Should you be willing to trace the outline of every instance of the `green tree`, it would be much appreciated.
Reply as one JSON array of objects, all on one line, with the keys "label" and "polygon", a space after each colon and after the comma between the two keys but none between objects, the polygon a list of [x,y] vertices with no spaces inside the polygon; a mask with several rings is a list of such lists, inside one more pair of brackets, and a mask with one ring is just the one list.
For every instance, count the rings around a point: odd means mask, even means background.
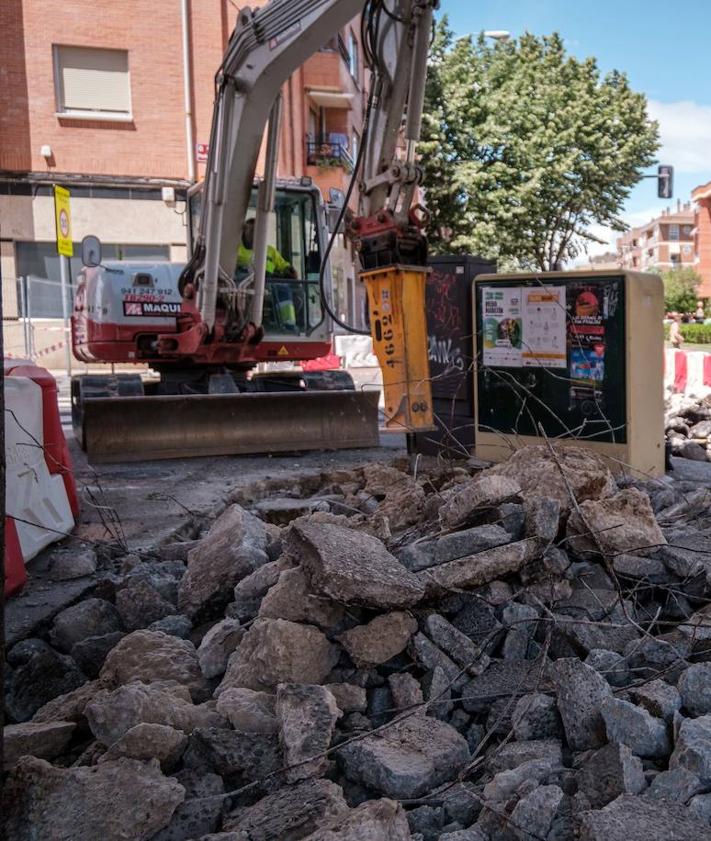
[{"label": "green tree", "polygon": [[692,313],[696,312],[698,297],[698,289],[703,279],[690,267],[663,271],[655,270],[661,276],[664,284],[665,306],[667,312]]},{"label": "green tree", "polygon": [[501,263],[546,271],[581,254],[591,242],[600,241],[588,231],[593,223],[621,231],[627,228],[619,214],[631,190],[654,159],[659,144],[657,124],[648,118],[646,97],[631,90],[625,74],[614,71],[602,78],[594,58],[581,61],[567,55],[559,34],[540,38],[527,33],[517,41],[490,43],[483,37],[455,40],[445,17],[438,25],[432,50],[428,80],[422,149],[427,203],[433,218],[430,233],[433,250],[442,253],[471,252],[498,259]]}]

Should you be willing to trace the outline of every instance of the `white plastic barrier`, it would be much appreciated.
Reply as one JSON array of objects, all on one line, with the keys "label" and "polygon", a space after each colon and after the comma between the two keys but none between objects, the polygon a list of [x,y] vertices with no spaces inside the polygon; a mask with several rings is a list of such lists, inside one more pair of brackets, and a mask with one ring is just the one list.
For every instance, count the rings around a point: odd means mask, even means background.
[{"label": "white plastic barrier", "polygon": [[70,532],[74,526],[74,519],[61,475],[51,475],[47,467],[43,449],[43,433],[42,388],[32,380],[24,377],[7,377],[4,381],[5,407],[5,443],[6,459],[7,515],[14,517],[23,557],[26,562],[48,545]]},{"label": "white plastic barrier", "polygon": [[683,393],[688,396],[702,398],[711,394],[711,384],[707,384],[709,379],[708,372],[705,376],[705,361],[709,353],[701,351],[678,350],[666,348],[665,353],[665,388],[674,392],[679,373],[677,359],[681,355],[686,361],[686,374],[679,384],[684,383]]},{"label": "white plastic barrier", "polygon": [[373,352],[372,338],[368,336],[352,335],[338,335],[334,336],[335,352],[343,361],[343,367],[347,369],[352,368],[373,368],[379,365],[377,358]]}]

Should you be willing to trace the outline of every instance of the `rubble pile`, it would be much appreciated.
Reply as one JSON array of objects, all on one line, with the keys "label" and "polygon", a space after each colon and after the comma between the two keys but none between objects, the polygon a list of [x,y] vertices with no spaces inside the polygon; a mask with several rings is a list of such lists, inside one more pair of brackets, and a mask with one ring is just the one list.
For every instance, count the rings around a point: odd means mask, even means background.
[{"label": "rubble pile", "polygon": [[674,393],[666,402],[665,427],[666,439],[674,456],[697,461],[711,461],[711,397],[699,399]]},{"label": "rubble pile", "polygon": [[92,596],[58,614],[44,636],[21,642],[9,651],[6,830],[12,839],[65,838],[77,841],[498,841],[702,841],[711,835],[711,492],[672,482],[616,480],[599,458],[576,448],[521,450],[505,464],[483,471],[418,464],[418,475],[379,464],[323,476],[306,499],[285,493],[228,507],[198,542],[165,547],[164,560],[126,557],[118,573]]}]

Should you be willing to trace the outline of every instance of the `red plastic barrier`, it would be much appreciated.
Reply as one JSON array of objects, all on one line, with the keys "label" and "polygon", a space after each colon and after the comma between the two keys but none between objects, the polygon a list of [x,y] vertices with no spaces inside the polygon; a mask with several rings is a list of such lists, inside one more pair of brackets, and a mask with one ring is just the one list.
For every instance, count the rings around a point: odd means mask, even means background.
[{"label": "red plastic barrier", "polygon": [[15,522],[12,518],[5,516],[5,571],[4,594],[8,597],[18,592],[25,585],[27,578],[25,566]]},{"label": "red plastic barrier", "polygon": [[703,385],[711,387],[711,354],[707,354],[704,358],[703,363]]},{"label": "red plastic barrier", "polygon": [[41,386],[43,394],[43,429],[45,461],[51,474],[61,474],[72,513],[77,517],[80,511],[78,495],[68,446],[62,428],[58,405],[58,395],[56,382],[53,376],[45,369],[25,362],[13,367],[8,365],[5,369],[5,375],[29,378]]},{"label": "red plastic barrier", "polygon": [[677,351],[675,355],[675,368],[674,391],[678,393],[684,393],[687,385],[688,367],[687,354],[683,351]]},{"label": "red plastic barrier", "polygon": [[327,356],[312,360],[304,361],[301,364],[302,370],[309,372],[336,370],[341,369],[341,358],[332,352],[327,355]]}]

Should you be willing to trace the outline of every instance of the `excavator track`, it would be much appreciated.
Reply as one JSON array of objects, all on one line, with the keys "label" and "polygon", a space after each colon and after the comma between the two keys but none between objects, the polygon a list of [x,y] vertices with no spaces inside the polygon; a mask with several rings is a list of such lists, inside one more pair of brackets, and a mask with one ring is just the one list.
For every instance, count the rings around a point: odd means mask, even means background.
[{"label": "excavator track", "polygon": [[100,397],[84,401],[80,430],[81,443],[91,463],[126,462],[207,456],[294,452],[376,447],[379,443],[378,392],[332,391],[293,392],[163,396]]}]

